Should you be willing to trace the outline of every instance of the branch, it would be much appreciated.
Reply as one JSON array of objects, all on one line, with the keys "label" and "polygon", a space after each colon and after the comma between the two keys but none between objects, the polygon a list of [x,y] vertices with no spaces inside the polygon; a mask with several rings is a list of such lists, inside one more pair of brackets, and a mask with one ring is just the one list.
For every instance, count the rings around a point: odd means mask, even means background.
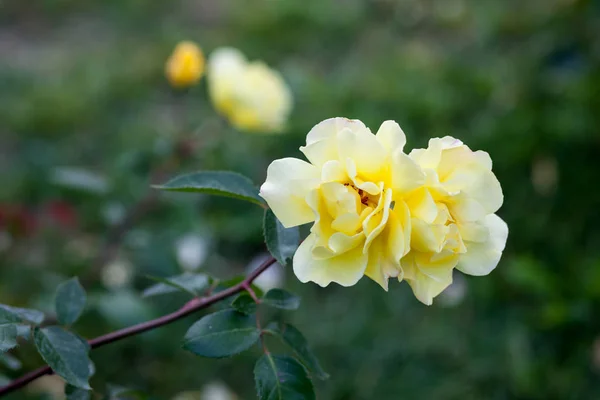
[{"label": "branch", "polygon": [[[122,339],[142,333],[171,323],[212,305],[226,298],[246,290],[255,279],[277,261],[271,257],[252,272],[241,282],[227,289],[208,297],[199,298],[195,298],[188,302],[183,307],[176,311],[153,320],[142,323],[107,334],[88,341],[91,349],[95,349]],[[11,393],[25,386],[29,383],[45,375],[54,373],[48,365],[28,373],[13,381],[6,386],[0,388],[0,396]]]}]

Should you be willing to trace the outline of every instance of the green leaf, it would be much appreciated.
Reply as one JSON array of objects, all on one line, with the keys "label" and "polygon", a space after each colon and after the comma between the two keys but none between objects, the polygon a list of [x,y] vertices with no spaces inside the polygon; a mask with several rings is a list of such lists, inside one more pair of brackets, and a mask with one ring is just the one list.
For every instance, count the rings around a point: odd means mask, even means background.
[{"label": "green leaf", "polygon": [[92,392],[88,390],[82,389],[69,384],[65,385],[65,390],[66,400],[90,400],[91,398]]},{"label": "green leaf", "polygon": [[192,326],[185,335],[183,347],[193,353],[205,357],[219,358],[233,355],[245,350],[252,346],[259,338],[260,332],[256,325],[256,321],[255,316],[246,315],[230,309],[217,312],[206,316],[201,319]]},{"label": "green leaf", "polygon": [[267,353],[258,360],[255,366],[254,373],[257,392],[260,400],[315,400],[315,395],[312,383],[308,377],[306,371],[300,363],[291,357],[272,355]]},{"label": "green leaf", "polygon": [[233,308],[237,311],[247,315],[254,314],[256,311],[257,305],[250,295],[245,293],[238,296],[231,304],[232,308]]},{"label": "green leaf", "polygon": [[56,326],[42,328],[36,328],[34,331],[34,340],[39,353],[47,364],[51,367],[54,372],[62,377],[70,384],[78,388],[90,390],[88,380],[90,375],[89,366],[90,361],[88,357],[89,347],[81,338]]},{"label": "green leaf", "polygon": [[43,322],[44,318],[44,314],[40,311],[31,309],[19,308],[0,304],[0,324],[13,323],[18,323],[25,322],[33,324],[39,324]]},{"label": "green leaf", "polygon": [[299,245],[300,240],[299,227],[285,228],[269,208],[265,213],[264,220],[264,236],[266,245],[268,250],[279,263],[284,266],[288,264],[292,259]]},{"label": "green leaf", "polygon": [[284,323],[281,326],[276,323],[270,323],[264,331],[278,337],[291,348],[299,359],[312,374],[319,379],[324,380],[329,378],[329,374],[324,371],[316,357],[310,349],[307,341],[300,331],[290,324]]},{"label": "green leaf", "polygon": [[269,290],[266,294],[260,301],[264,304],[276,308],[287,310],[295,310],[299,308],[300,302],[300,297],[293,294],[282,289],[276,289],[278,288]]},{"label": "green leaf", "polygon": [[167,278],[149,277],[147,278],[160,282],[144,290],[142,294],[143,297],[149,297],[181,291],[189,294],[194,297],[200,295],[202,291],[206,289],[209,285],[209,277],[205,274],[187,273]]},{"label": "green leaf", "polygon": [[9,385],[11,382],[11,380],[7,377],[1,374],[0,375],[0,387],[3,387]]},{"label": "green leaf", "polygon": [[8,368],[12,370],[17,370],[21,368],[22,364],[17,358],[13,356],[8,353],[3,353],[5,354],[0,354],[0,364],[2,364]]},{"label": "green leaf", "polygon": [[85,307],[86,301],[86,293],[84,289],[81,285],[77,277],[74,277],[60,284],[57,289],[55,299],[55,306],[59,322],[63,325],[71,325],[80,317]]},{"label": "green leaf", "polygon": [[240,174],[228,171],[201,171],[180,176],[173,179],[163,185],[157,185],[153,188],[170,191],[204,193],[236,198],[252,202],[259,205],[264,205],[264,200],[259,196],[257,188],[250,179]]},{"label": "green leaf", "polygon": [[17,346],[17,339],[18,335],[17,326],[13,324],[6,324],[4,325],[0,325],[0,353],[5,352]]}]

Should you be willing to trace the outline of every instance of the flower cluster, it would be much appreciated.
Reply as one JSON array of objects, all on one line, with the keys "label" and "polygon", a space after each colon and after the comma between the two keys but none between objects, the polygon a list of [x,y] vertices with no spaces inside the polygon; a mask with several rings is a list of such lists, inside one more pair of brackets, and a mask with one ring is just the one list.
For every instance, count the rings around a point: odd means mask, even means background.
[{"label": "flower cluster", "polygon": [[452,282],[454,268],[471,275],[486,275],[497,266],[508,236],[508,227],[495,213],[503,203],[503,194],[499,183],[492,171],[492,163],[487,152],[471,150],[459,140],[449,137],[430,139],[428,149],[416,149],[407,154],[403,150],[407,139],[396,121],[385,121],[374,135],[361,121],[342,118],[332,118],[319,123],[308,133],[305,146],[299,148],[310,162],[292,158],[278,159],[269,166],[266,180],[260,192],[282,224],[288,227],[314,222],[310,234],[298,248],[293,261],[294,272],[302,282],[312,281],[322,286],[335,282],[343,286],[355,285],[365,274],[387,290],[389,277],[406,280],[419,300],[427,305]]}]

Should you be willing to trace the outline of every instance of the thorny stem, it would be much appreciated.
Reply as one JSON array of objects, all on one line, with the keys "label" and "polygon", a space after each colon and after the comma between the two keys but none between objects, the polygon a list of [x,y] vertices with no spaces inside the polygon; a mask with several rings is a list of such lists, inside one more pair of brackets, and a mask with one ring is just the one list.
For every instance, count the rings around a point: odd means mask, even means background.
[{"label": "thorny stem", "polygon": [[[224,299],[241,292],[250,289],[251,297],[253,292],[250,286],[255,279],[277,261],[271,256],[240,283],[208,297],[199,298],[195,298],[191,300],[178,310],[174,312],[161,317],[107,334],[88,341],[91,349],[93,349],[145,332],[161,327],[183,318],[195,312],[206,308]],[[0,388],[0,396],[6,395],[15,391],[25,386],[29,383],[45,375],[53,374],[53,372],[49,365],[30,372],[13,381],[9,384]]]}]

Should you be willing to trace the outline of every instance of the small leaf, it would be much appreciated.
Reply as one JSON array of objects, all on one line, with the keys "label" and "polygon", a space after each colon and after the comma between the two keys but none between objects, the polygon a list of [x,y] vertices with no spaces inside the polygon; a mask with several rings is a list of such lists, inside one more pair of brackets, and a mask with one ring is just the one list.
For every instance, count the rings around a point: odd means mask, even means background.
[{"label": "small leaf", "polygon": [[88,357],[89,347],[79,337],[56,326],[42,328],[36,328],[34,331],[34,340],[39,353],[54,372],[62,377],[70,384],[82,389],[91,390],[88,381],[90,375],[89,366],[90,361]]},{"label": "small leaf", "polygon": [[162,185],[156,185],[155,188],[169,191],[205,193],[210,194],[236,198],[252,202],[259,205],[264,205],[264,201],[258,194],[258,190],[250,179],[240,174],[228,171],[202,171],[177,177]]},{"label": "small leaf", "polygon": [[65,390],[66,400],[90,400],[92,392],[88,390],[82,389],[68,384],[65,386]]},{"label": "small leaf", "polygon": [[35,324],[39,324],[43,322],[44,318],[44,314],[40,311],[32,309],[18,308],[0,304],[0,324],[13,323],[18,323],[25,322]]},{"label": "small leaf", "polygon": [[284,323],[280,326],[276,323],[270,323],[265,330],[266,332],[277,336],[291,348],[299,359],[312,374],[319,379],[324,380],[329,378],[329,374],[324,371],[316,357],[310,349],[306,340],[300,331],[290,324]]},{"label": "small leaf", "polygon": [[199,274],[187,272],[183,274],[167,278],[147,277],[150,279],[161,282],[144,290],[142,294],[143,297],[149,297],[181,291],[189,294],[195,297],[201,294],[201,292],[209,286],[209,277],[205,274]]},{"label": "small leaf", "polygon": [[17,370],[21,368],[22,367],[22,363],[15,357],[8,353],[3,353],[5,354],[0,354],[0,364],[4,365],[8,368],[12,370]]},{"label": "small leaf", "polygon": [[255,366],[254,373],[257,392],[260,400],[315,400],[314,388],[302,365],[292,358],[287,356],[279,356],[266,353],[257,362]]},{"label": "small leaf", "polygon": [[231,303],[231,307],[237,311],[247,315],[254,314],[256,310],[257,306],[256,302],[252,298],[250,295],[244,293],[240,295]]},{"label": "small leaf", "polygon": [[18,335],[17,326],[13,324],[6,324],[4,325],[0,325],[0,353],[5,352],[17,346],[17,339]]},{"label": "small leaf", "polygon": [[59,322],[63,325],[71,325],[80,317],[85,307],[86,301],[86,293],[84,289],[81,285],[77,277],[74,277],[60,284],[57,289],[55,299],[55,306]]},{"label": "small leaf", "polygon": [[293,294],[282,289],[275,288],[268,291],[265,296],[261,299],[263,304],[268,305],[272,307],[287,310],[295,310],[299,308],[300,302],[300,297]]},{"label": "small leaf", "polygon": [[245,350],[252,346],[259,339],[260,333],[256,325],[256,321],[255,316],[246,315],[230,309],[221,311],[205,316],[194,324],[185,335],[183,347],[193,353],[205,357],[219,358],[233,355]]},{"label": "small leaf", "polygon": [[264,220],[264,236],[266,245],[268,250],[279,263],[284,266],[288,264],[292,259],[300,241],[299,227],[285,228],[269,208],[265,213]]}]

